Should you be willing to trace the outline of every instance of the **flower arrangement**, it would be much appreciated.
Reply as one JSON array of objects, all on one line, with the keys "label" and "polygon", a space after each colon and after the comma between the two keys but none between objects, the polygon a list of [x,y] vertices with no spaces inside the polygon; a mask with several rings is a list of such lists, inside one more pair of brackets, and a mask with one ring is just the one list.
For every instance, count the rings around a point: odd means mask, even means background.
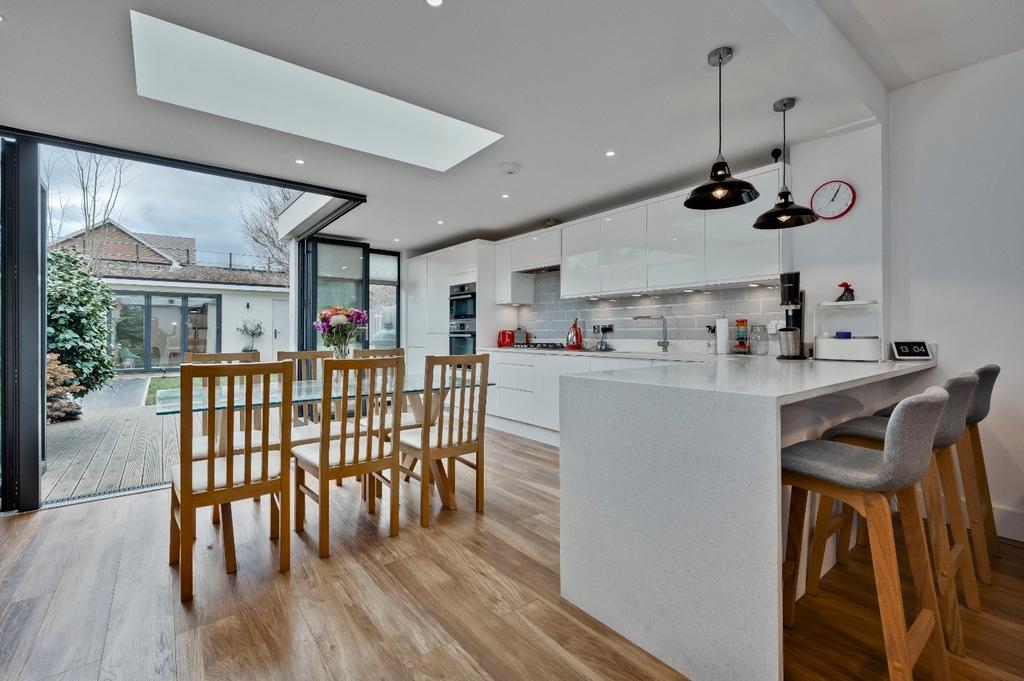
[{"label": "flower arrangement", "polygon": [[336,357],[343,358],[349,356],[349,349],[368,322],[368,314],[362,310],[336,305],[319,312],[313,326],[321,335],[324,345],[333,349]]}]

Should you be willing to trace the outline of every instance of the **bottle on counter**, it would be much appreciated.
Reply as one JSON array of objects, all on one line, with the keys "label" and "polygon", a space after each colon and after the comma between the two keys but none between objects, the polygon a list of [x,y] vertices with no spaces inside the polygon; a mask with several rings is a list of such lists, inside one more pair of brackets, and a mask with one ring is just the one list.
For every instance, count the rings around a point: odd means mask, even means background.
[{"label": "bottle on counter", "polygon": [[749,340],[750,354],[760,356],[767,355],[769,351],[769,337],[766,326],[762,325],[752,325],[750,331],[750,336]]}]

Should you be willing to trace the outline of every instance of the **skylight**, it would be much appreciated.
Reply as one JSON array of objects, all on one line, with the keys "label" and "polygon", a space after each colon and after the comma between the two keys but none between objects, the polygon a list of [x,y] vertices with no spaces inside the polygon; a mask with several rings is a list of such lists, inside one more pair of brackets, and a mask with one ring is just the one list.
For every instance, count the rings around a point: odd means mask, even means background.
[{"label": "skylight", "polygon": [[132,10],[131,19],[137,93],[144,97],[440,171],[447,170],[501,138],[502,135],[398,99]]}]

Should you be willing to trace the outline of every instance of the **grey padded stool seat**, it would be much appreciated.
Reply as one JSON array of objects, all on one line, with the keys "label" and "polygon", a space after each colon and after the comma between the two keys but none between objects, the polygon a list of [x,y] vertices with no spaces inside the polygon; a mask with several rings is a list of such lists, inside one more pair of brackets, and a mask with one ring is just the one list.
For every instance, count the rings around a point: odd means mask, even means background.
[{"label": "grey padded stool seat", "polygon": [[[947,379],[942,386],[949,395],[931,442],[933,453],[929,467],[922,479],[935,570],[938,575],[939,597],[949,650],[958,654],[965,653],[957,595],[956,575],[960,574],[966,603],[971,610],[981,610],[980,593],[969,541],[952,449],[963,434],[968,411],[979,380],[973,372]],[[817,594],[827,540],[837,531],[842,530],[839,543],[848,546],[852,513],[847,508],[838,519],[832,519],[832,501],[827,498],[820,500],[808,567],[808,593]],[[828,429],[821,437],[850,445],[858,445],[873,450],[882,449],[892,417],[871,416],[856,418]],[[946,526],[946,506],[954,540],[951,547]]]},{"label": "grey padded stool seat", "polygon": [[[928,650],[934,678],[945,681],[950,677],[941,617],[915,486],[932,466],[932,442],[949,395],[943,388],[932,387],[899,403],[888,421],[882,452],[843,443],[820,440],[801,442],[781,450],[782,485],[792,485],[783,590],[783,613],[786,626],[794,625],[795,599],[809,492],[840,500],[862,514],[866,518],[890,680],[911,681],[918,657]],[[907,628],[901,592],[889,497],[896,497],[919,608],[911,628]]]}]

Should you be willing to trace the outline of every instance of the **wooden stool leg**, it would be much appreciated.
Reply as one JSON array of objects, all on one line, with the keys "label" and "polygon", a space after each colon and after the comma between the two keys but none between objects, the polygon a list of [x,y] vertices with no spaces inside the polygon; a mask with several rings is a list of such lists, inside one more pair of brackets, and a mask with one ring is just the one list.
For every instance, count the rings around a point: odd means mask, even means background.
[{"label": "wooden stool leg", "polygon": [[994,513],[980,435],[980,431],[977,424],[968,425],[971,452],[974,460],[974,467],[978,483],[988,550],[990,556],[997,557],[1001,556],[1000,551],[998,537],[994,520]]},{"label": "wooden stool leg", "polygon": [[237,571],[233,526],[231,503],[225,503],[221,505],[222,527],[226,572],[231,575]]},{"label": "wooden stool leg", "polygon": [[180,598],[183,603],[193,598],[193,557],[195,533],[195,520],[196,508],[183,504],[181,508],[181,532],[180,547],[181,551],[180,578]]},{"label": "wooden stool leg", "polygon": [[172,484],[170,489],[171,497],[170,522],[169,559],[169,564],[173,565],[178,563],[180,559],[180,548],[181,530],[175,517],[180,505],[178,501],[176,493]]},{"label": "wooden stool leg", "polygon": [[973,556],[976,562],[978,580],[986,584],[992,584],[991,569],[989,557],[988,539],[980,493],[980,489],[970,444],[970,437],[966,429],[956,446],[956,451],[966,504],[967,513],[971,531],[971,537],[973,544]]},{"label": "wooden stool leg", "polygon": [[797,586],[806,524],[808,491],[793,485],[791,492],[788,521],[786,552],[783,570],[784,577],[783,588],[783,622],[786,627],[793,627],[795,619],[795,607]]},{"label": "wooden stool leg", "polygon": [[844,504],[842,511],[842,523],[840,527],[836,548],[837,563],[844,565],[848,564],[848,559],[855,512],[853,508]]},{"label": "wooden stool leg", "polygon": [[305,510],[305,493],[302,488],[305,483],[305,470],[296,463],[295,471],[294,486],[294,532],[299,533],[304,532]]},{"label": "wooden stool leg", "polygon": [[812,532],[810,552],[808,562],[806,580],[806,592],[814,597],[818,595],[826,545],[832,533],[829,528],[832,522],[833,499],[819,493],[815,525]]},{"label": "wooden stool leg", "polygon": [[951,554],[944,514],[937,466],[934,457],[922,481],[928,521],[929,535],[938,586],[938,594],[941,619],[948,648],[953,653],[962,657],[965,653],[963,634],[956,589],[954,560]]},{"label": "wooden stool leg", "polygon": [[857,538],[857,544],[860,546],[868,546],[869,543],[867,531],[866,521],[863,516],[858,515],[857,518],[858,533]]},{"label": "wooden stool leg", "polygon": [[938,604],[928,552],[925,532],[915,489],[911,486],[897,494],[897,499],[902,527],[915,589],[920,618],[924,612],[929,611],[932,622],[925,646],[930,658],[933,676],[938,681],[946,681],[950,678],[949,661],[942,633]]},{"label": "wooden stool leg", "polygon": [[325,470],[319,470],[319,502],[318,506],[319,520],[319,558],[328,558],[330,554],[329,539],[329,505],[330,483]]},{"label": "wooden stool leg", "polygon": [[913,661],[910,656],[892,523],[889,501],[884,495],[876,493],[864,493],[864,499],[872,561],[878,598],[890,680],[895,681],[912,681]]},{"label": "wooden stool leg", "polygon": [[960,496],[960,486],[957,481],[952,451],[949,447],[935,453],[946,508],[948,513],[954,544],[952,548],[954,555],[959,555],[957,569],[960,574],[967,606],[972,610],[981,611],[980,593],[971,553],[971,547],[964,519],[964,512]]}]

